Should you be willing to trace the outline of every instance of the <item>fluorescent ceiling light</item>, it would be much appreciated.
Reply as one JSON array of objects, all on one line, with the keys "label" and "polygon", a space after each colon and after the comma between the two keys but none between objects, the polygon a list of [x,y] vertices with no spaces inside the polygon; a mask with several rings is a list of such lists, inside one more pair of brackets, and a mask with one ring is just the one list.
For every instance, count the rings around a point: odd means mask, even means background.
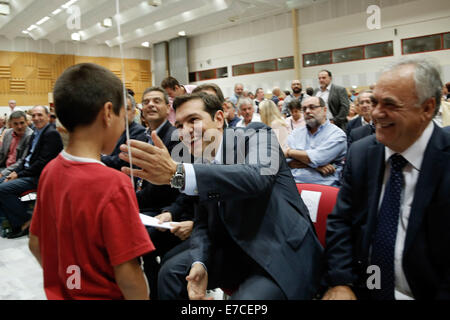
[{"label": "fluorescent ceiling light", "polygon": [[37,28],[37,26],[36,25],[32,25],[26,29],[28,30],[26,31],[31,31]]},{"label": "fluorescent ceiling light", "polygon": [[65,9],[69,8],[70,7],[79,0],[71,0],[69,1],[63,5],[61,7]]},{"label": "fluorescent ceiling light", "polygon": [[25,30],[23,30],[22,33],[27,34],[29,34],[29,31]]},{"label": "fluorescent ceiling light", "polygon": [[71,35],[71,39],[75,41],[81,41],[81,35],[78,33],[72,33]]},{"label": "fluorescent ceiling light", "polygon": [[181,31],[177,33],[179,34],[177,35],[182,36],[186,36],[186,32],[185,31]]},{"label": "fluorescent ceiling light", "polygon": [[105,18],[101,24],[104,28],[108,28],[112,27],[113,23],[113,22],[112,18],[106,18],[106,20]]},{"label": "fluorescent ceiling light", "polygon": [[59,14],[62,10],[63,9],[59,8],[55,10],[51,13],[54,15],[55,15]]},{"label": "fluorescent ceiling light", "polygon": [[145,47],[150,47],[150,43],[148,42],[143,42],[141,45]]},{"label": "fluorescent ceiling light", "polygon": [[0,15],[5,15],[5,16],[10,14],[10,5],[9,3],[1,2],[0,3]]},{"label": "fluorescent ceiling light", "polygon": [[50,19],[51,18],[47,16],[43,18],[36,23],[36,25],[40,25],[44,23]]}]

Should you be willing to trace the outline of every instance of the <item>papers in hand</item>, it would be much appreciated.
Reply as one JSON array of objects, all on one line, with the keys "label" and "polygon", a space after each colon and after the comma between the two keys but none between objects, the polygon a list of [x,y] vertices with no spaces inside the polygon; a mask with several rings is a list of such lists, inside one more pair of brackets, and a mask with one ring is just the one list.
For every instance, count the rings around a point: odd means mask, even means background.
[{"label": "papers in hand", "polygon": [[310,214],[311,219],[314,224],[317,220],[317,216],[319,204],[322,193],[313,191],[303,190],[301,193],[301,197],[304,203],[308,209]]},{"label": "papers in hand", "polygon": [[160,225],[159,220],[153,217],[142,214],[140,214],[140,217],[142,222],[145,226],[149,226],[158,228],[167,229],[171,229],[179,222],[165,222],[161,224]]}]

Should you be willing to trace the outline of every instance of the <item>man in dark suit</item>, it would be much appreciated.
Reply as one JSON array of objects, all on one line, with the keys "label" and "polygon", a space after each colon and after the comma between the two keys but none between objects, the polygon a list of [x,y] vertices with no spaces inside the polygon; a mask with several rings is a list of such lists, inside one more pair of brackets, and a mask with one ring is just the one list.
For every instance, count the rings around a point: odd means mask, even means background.
[{"label": "man in dark suit", "polygon": [[[151,146],[134,141],[130,144],[134,162],[143,169],[134,173],[156,184],[169,184],[195,199],[195,220],[190,249],[175,256],[163,264],[159,278],[159,297],[165,299],[188,298],[195,299],[204,299],[207,288],[225,287],[238,288],[231,298],[238,299],[311,299],[316,291],[317,280],[320,275],[321,248],[306,208],[298,194],[292,175],[274,133],[265,124],[255,123],[244,129],[224,130],[224,116],[220,102],[216,97],[201,93],[176,98],[174,105],[176,112],[176,126],[180,131],[180,138],[197,160],[194,164],[176,164],[156,135],[151,134],[156,146]],[[127,148],[124,144],[121,156],[122,160],[128,160]],[[125,173],[131,172],[128,168],[122,168]]]},{"label": "man in dark suit", "polygon": [[11,232],[6,235],[9,238],[15,238],[27,234],[31,217],[27,214],[26,209],[20,200],[19,195],[26,191],[37,188],[40,175],[46,164],[58,155],[63,148],[62,140],[59,134],[49,123],[50,112],[45,106],[37,106],[32,109],[32,119],[35,129],[30,142],[30,146],[25,159],[17,169],[8,175],[0,185],[0,215],[6,218],[12,227]]},{"label": "man in dark suit", "polygon": [[[141,141],[146,141],[145,128],[141,125],[135,122],[134,120],[136,113],[136,104],[135,100],[131,94],[127,94],[127,117],[129,129],[129,138]],[[118,140],[116,145],[112,153],[108,155],[101,155],[101,161],[109,167],[119,170],[121,170],[121,167],[127,165],[127,163],[119,159],[118,155],[120,152],[119,146],[127,142],[126,141],[127,137],[125,129],[124,131]]]},{"label": "man in dark suit", "polygon": [[[170,222],[174,221],[180,223],[170,232],[164,229],[158,229],[151,227],[146,227],[153,242],[155,244],[156,250],[144,256],[144,270],[149,281],[151,299],[157,299],[157,278],[160,266],[156,259],[159,255],[162,259],[164,255],[189,237],[192,231],[193,223],[193,209],[186,208],[182,203],[178,206],[177,197],[181,196],[178,190],[167,185],[157,185],[141,179],[139,179],[136,194],[140,210],[144,214],[153,216],[163,222]],[[142,99],[142,114],[149,126],[146,132],[146,142],[152,145],[154,144],[150,133],[155,132],[166,148],[171,153],[179,143],[177,129],[168,122],[169,109],[170,109],[168,96],[164,89],[159,87],[150,87],[144,91]],[[175,152],[180,153],[176,149]]]},{"label": "man in dark suit", "polygon": [[431,120],[439,108],[442,83],[437,66],[425,59],[404,58],[382,73],[374,91],[375,107],[371,115],[376,127],[376,134],[354,143],[349,151],[341,189],[333,213],[328,217],[326,254],[327,270],[324,280],[329,288],[323,299],[450,299],[450,218],[449,214],[450,200],[450,135],[434,124]]},{"label": "man in dark suit", "polygon": [[361,92],[360,92],[356,99],[360,109],[359,114],[356,118],[348,122],[346,129],[347,136],[349,136],[352,130],[358,128],[362,126],[370,125],[372,123],[371,116],[371,112],[373,107],[372,96],[372,90],[366,90]]},{"label": "man in dark suit", "polygon": [[320,86],[321,87],[315,90],[315,96],[321,97],[327,104],[328,114],[328,119],[333,123],[345,131],[346,129],[348,110],[349,112],[349,100],[347,92],[345,88],[332,83],[332,75],[330,71],[326,70],[319,71],[318,77]]},{"label": "man in dark suit", "polygon": [[375,133],[375,127],[372,123],[368,125],[362,126],[356,128],[352,130],[351,131],[347,138],[348,147],[347,150],[349,149],[352,144],[352,143],[365,137],[371,135]]}]

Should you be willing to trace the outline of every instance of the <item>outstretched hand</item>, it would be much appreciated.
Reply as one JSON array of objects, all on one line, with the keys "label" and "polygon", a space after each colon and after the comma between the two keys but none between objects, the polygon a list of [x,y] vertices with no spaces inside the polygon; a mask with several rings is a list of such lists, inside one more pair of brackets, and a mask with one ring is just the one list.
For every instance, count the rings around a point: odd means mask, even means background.
[{"label": "outstretched hand", "polygon": [[[176,162],[173,161],[167,149],[154,130],[151,135],[154,143],[154,145],[135,140],[130,140],[130,150],[133,164],[141,168],[142,169],[132,169],[133,175],[146,180],[153,184],[158,185],[170,184],[170,180],[176,171]],[[120,145],[121,152],[119,158],[129,163],[128,145]],[[131,169],[128,167],[122,167],[122,172],[131,175]]]}]

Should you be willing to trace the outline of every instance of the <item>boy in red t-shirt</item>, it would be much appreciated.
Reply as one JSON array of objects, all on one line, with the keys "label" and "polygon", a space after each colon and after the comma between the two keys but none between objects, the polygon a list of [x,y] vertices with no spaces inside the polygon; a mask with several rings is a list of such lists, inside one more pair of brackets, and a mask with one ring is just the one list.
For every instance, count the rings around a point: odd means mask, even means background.
[{"label": "boy in red t-shirt", "polygon": [[101,153],[110,154],[125,125],[124,116],[122,83],[111,71],[94,64],[80,64],[68,68],[55,83],[54,94],[56,114],[69,133],[69,141],[65,150],[45,167],[40,178],[36,205],[31,224],[29,245],[30,249],[43,268],[44,278],[44,288],[48,299],[148,299],[149,294],[147,281],[139,263],[139,257],[153,250],[154,247],[140,219],[136,197],[129,177],[118,171],[107,167],[100,162]]}]

